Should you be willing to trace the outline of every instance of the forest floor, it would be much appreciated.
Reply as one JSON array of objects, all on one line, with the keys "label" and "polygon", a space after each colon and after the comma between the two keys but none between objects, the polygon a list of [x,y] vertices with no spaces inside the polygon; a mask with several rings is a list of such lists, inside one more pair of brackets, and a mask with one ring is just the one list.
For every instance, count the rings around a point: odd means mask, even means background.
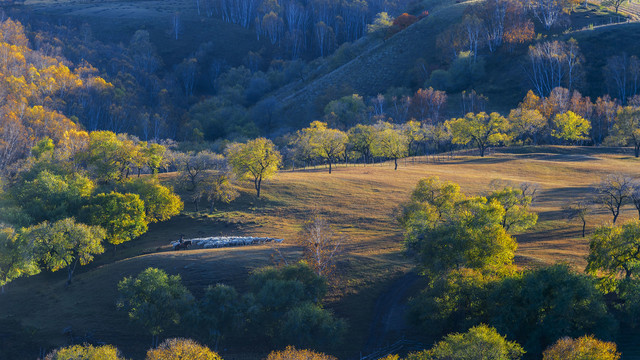
[{"label": "forest floor", "polygon": [[[398,295],[393,290],[414,268],[413,262],[403,254],[402,234],[393,217],[399,204],[406,200],[419,179],[432,176],[458,183],[465,194],[485,194],[493,180],[534,183],[540,187],[532,207],[539,215],[539,223],[527,232],[515,235],[519,245],[515,260],[520,267],[563,261],[582,271],[588,249],[588,238],[581,238],[581,223],[566,221],[562,211],[563,206],[592,196],[595,185],[607,174],[621,172],[640,179],[640,160],[633,157],[630,149],[550,147],[498,148],[485,158],[460,154],[451,157],[429,158],[424,157],[402,160],[397,172],[389,162],[372,165],[339,165],[331,175],[325,168],[281,172],[263,186],[263,198],[257,199],[248,184],[241,188],[241,198],[210,213],[204,203],[198,213],[192,204],[186,204],[185,213],[167,222],[152,225],[148,233],[114,252],[110,249],[93,263],[79,269],[72,285],[66,289],[64,272],[43,274],[13,282],[0,297],[0,347],[8,344],[18,347],[21,341],[30,345],[24,351],[36,358],[38,347],[62,346],[69,340],[62,330],[71,329],[76,337],[81,336],[116,345],[129,357],[139,358],[148,346],[151,337],[129,324],[126,315],[116,309],[117,284],[123,277],[134,275],[150,266],[161,268],[172,274],[180,274],[185,284],[198,297],[209,284],[224,283],[244,289],[247,275],[255,268],[271,264],[276,253],[272,245],[173,252],[168,243],[183,234],[186,238],[220,235],[247,235],[285,238],[280,250],[291,262],[301,257],[294,243],[303,224],[314,212],[326,217],[345,238],[343,252],[326,306],[349,323],[348,335],[340,351],[332,352],[341,359],[353,358],[363,350],[376,345],[370,341],[392,343],[395,339],[414,336],[394,309],[400,309],[423,282],[420,278],[401,286]],[[231,348],[221,350],[224,360],[261,358],[269,349],[243,347],[242,350]],[[603,209],[596,209],[588,219],[587,232],[612,218]],[[623,209],[620,221],[638,218],[638,213],[631,205]],[[170,184],[175,180],[175,174],[160,174],[161,180]],[[381,323],[386,330],[372,335],[373,322]],[[392,308],[381,315],[380,308]]]}]

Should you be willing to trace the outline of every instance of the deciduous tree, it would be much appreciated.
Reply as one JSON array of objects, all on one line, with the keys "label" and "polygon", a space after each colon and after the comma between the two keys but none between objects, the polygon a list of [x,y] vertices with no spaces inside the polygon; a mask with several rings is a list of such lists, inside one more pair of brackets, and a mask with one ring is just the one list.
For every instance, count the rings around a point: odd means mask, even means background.
[{"label": "deciduous tree", "polygon": [[145,359],[148,360],[222,360],[222,358],[216,353],[212,351],[207,347],[201,345],[190,339],[173,338],[166,340],[156,348],[148,351]]},{"label": "deciduous tree", "polygon": [[228,147],[226,151],[228,161],[234,172],[240,179],[252,179],[259,199],[260,195],[261,185],[264,179],[269,179],[275,175],[282,161],[282,157],[270,140],[263,138],[259,138],[242,144],[233,144]]},{"label": "deciduous tree", "polygon": [[67,268],[68,275],[67,280],[67,286],[71,284],[72,278],[77,265],[86,265],[94,259],[94,255],[104,253],[102,242],[106,235],[105,230],[97,226],[89,226],[76,222],[71,218],[66,218],[53,223],[46,222],[24,229],[20,236],[34,244],[38,258],[46,268],[54,272],[63,268]]},{"label": "deciduous tree", "polygon": [[620,359],[620,352],[619,354],[615,343],[598,340],[592,335],[588,335],[576,338],[565,337],[559,340],[552,346],[546,349],[543,354],[543,360],[616,360]]},{"label": "deciduous tree", "polygon": [[143,327],[152,335],[152,343],[153,347],[157,346],[158,336],[170,327],[180,324],[184,314],[192,304],[194,298],[182,283],[179,275],[170,276],[160,269],[154,268],[148,268],[134,277],[126,277],[118,283],[119,298],[118,303],[119,308],[127,311],[129,318]]},{"label": "deciduous tree", "polygon": [[507,119],[496,113],[487,114],[482,112],[477,114],[471,113],[467,114],[464,118],[453,119],[446,122],[448,128],[452,134],[454,143],[465,145],[469,143],[474,143],[478,148],[481,157],[484,157],[487,147],[507,141],[509,137],[507,133],[510,127]]}]

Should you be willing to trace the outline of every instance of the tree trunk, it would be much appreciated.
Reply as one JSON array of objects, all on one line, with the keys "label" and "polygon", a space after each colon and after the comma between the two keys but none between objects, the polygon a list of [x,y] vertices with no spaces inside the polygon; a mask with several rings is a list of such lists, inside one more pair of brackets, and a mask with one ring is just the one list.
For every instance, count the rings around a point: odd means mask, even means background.
[{"label": "tree trunk", "polygon": [[634,153],[635,151],[635,156],[636,158],[640,157],[640,144],[636,144],[635,146]]},{"label": "tree trunk", "polygon": [[397,170],[398,166],[397,158],[394,158],[395,167],[394,170]]},{"label": "tree trunk", "polygon": [[332,172],[332,163],[330,159],[329,161],[329,174],[333,173]]},{"label": "tree trunk", "polygon": [[195,207],[195,211],[198,212],[199,210],[198,202],[196,199],[194,202]]},{"label": "tree trunk", "polygon": [[485,155],[485,153],[486,147],[481,145],[479,148],[480,152],[480,157],[484,157]]},{"label": "tree trunk", "polygon": [[582,234],[583,239],[585,237],[586,221],[583,221]]},{"label": "tree trunk", "polygon": [[255,188],[257,192],[257,198],[260,198],[261,186],[261,176],[254,180]]}]

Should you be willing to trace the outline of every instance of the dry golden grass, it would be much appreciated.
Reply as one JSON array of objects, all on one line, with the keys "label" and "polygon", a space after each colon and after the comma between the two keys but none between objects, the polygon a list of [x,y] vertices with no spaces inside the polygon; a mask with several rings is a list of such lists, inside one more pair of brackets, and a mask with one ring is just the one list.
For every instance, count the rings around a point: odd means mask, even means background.
[{"label": "dry golden grass", "polygon": [[[562,206],[591,195],[594,184],[607,174],[619,171],[640,178],[639,161],[631,156],[604,149],[544,147],[498,151],[484,159],[468,156],[461,156],[436,163],[428,162],[423,158],[402,161],[396,172],[390,163],[364,166],[338,166],[332,175],[324,169],[282,172],[263,186],[264,199],[256,199],[248,184],[237,201],[211,214],[206,211],[195,213],[191,204],[187,204],[186,214],[164,223],[152,226],[147,234],[120,249],[115,256],[110,251],[99,257],[96,262],[79,270],[73,285],[64,289],[64,273],[44,274],[14,282],[0,298],[0,319],[12,317],[38,330],[44,344],[57,345],[64,343],[63,329],[70,325],[78,335],[91,330],[97,339],[114,344],[132,356],[143,353],[150,339],[140,330],[129,325],[125,315],[116,310],[117,282],[150,266],[162,268],[173,274],[181,274],[186,285],[197,295],[208,285],[221,282],[244,288],[247,275],[252,269],[271,263],[274,252],[271,246],[169,252],[168,242],[183,234],[187,237],[249,234],[284,238],[283,252],[289,260],[297,260],[300,251],[292,244],[303,222],[315,212],[322,213],[346,238],[343,256],[339,263],[337,278],[327,303],[338,315],[348,319],[351,332],[339,356],[355,355],[366,340],[376,298],[396,278],[414,266],[402,253],[402,233],[393,220],[394,209],[404,201],[420,178],[433,176],[459,183],[466,194],[483,194],[493,179],[537,183],[541,188],[532,208],[540,214],[539,225],[527,232],[516,236],[519,243],[516,261],[520,266],[565,261],[583,269],[588,248],[587,240],[580,237],[580,223],[564,221],[561,211]],[[600,210],[589,218],[588,230],[612,218]],[[629,206],[624,209],[620,221],[638,217],[636,210]],[[247,347],[244,352],[261,353],[270,349],[252,349]],[[173,174],[162,174],[162,181],[171,182]]]}]

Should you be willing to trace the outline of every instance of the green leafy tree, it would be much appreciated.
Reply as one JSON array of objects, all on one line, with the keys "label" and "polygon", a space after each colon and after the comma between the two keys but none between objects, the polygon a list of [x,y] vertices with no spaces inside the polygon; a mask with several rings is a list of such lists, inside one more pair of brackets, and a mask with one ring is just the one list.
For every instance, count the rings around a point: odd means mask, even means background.
[{"label": "green leafy tree", "polygon": [[[490,201],[482,197],[470,198],[466,199],[460,195],[456,186],[447,184],[443,186],[433,179],[420,182],[412,197],[412,201],[404,207],[401,223],[405,229],[405,243],[408,249],[415,253],[424,272],[432,275],[445,274],[449,271],[462,268],[468,268],[497,273],[508,271],[511,267],[517,244],[502,225],[505,214],[503,206],[495,199]],[[429,188],[438,189],[438,186],[448,191],[430,191]]]},{"label": "green leafy tree", "polygon": [[216,205],[221,203],[228,204],[237,198],[239,194],[231,182],[231,177],[227,174],[221,173],[223,174],[218,174],[210,175],[205,182],[203,191],[210,204],[210,212],[213,213]]},{"label": "green leafy tree", "polygon": [[552,132],[552,136],[562,140],[574,143],[578,141],[587,140],[591,129],[591,125],[589,121],[571,111],[566,112],[555,116],[553,120],[553,124],[555,128]]},{"label": "green leafy tree", "polygon": [[271,267],[260,269],[252,274],[249,281],[254,301],[254,314],[251,318],[255,325],[260,327],[268,337],[283,344],[288,344],[316,346],[323,345],[329,346],[338,343],[345,329],[344,322],[334,317],[328,310],[322,309],[320,302],[326,293],[327,289],[326,279],[317,275],[304,261],[279,268]]},{"label": "green leafy tree", "polygon": [[189,339],[174,338],[166,340],[155,349],[150,349],[147,353],[145,360],[222,360],[222,358],[216,353],[210,350],[208,347],[201,345]]},{"label": "green leafy tree", "polygon": [[125,360],[125,358],[121,356],[117,348],[111,345],[94,346],[89,344],[82,345],[73,345],[55,350],[47,355],[44,360]]},{"label": "green leafy tree", "polygon": [[409,201],[401,206],[401,213],[399,219],[400,223],[405,227],[411,222],[424,222],[426,221],[434,226],[436,222],[440,222],[447,218],[454,209],[455,204],[465,199],[465,195],[460,192],[460,186],[455,183],[447,181],[443,182],[437,177],[431,177],[420,180],[413,191]]},{"label": "green leafy tree", "polygon": [[604,225],[597,227],[590,239],[590,248],[586,270],[588,273],[595,274],[599,273],[603,275],[606,283],[610,284],[614,284],[619,276],[629,279],[640,274],[640,220],[634,220],[626,223],[620,226],[610,225]]},{"label": "green leafy tree", "polygon": [[566,265],[560,264],[527,271],[499,282],[490,293],[487,302],[488,323],[510,338],[521,343],[530,356],[539,356],[543,350],[564,336],[580,336],[586,333],[607,337],[615,330],[615,320],[608,312],[602,295],[598,290],[592,277],[574,272]]},{"label": "green leafy tree", "polygon": [[486,199],[490,201],[496,199],[503,208],[505,212],[502,221],[502,225],[507,232],[514,233],[521,232],[530,228],[537,223],[538,215],[530,210],[530,206],[532,201],[532,197],[523,193],[521,189],[508,186],[502,189],[493,191]]},{"label": "green leafy tree", "polygon": [[559,340],[552,346],[546,349],[543,354],[543,360],[616,360],[620,359],[620,353],[618,353],[616,344],[612,342],[601,341],[590,335],[577,338],[566,337]]},{"label": "green leafy tree", "polygon": [[82,157],[87,163],[94,177],[101,182],[107,183],[120,181],[127,177],[139,149],[133,141],[125,136],[121,136],[109,131],[94,131],[89,134],[89,144]]},{"label": "green leafy tree", "polygon": [[20,205],[24,212],[30,216],[34,222],[49,221],[54,221],[69,217],[76,216],[81,206],[87,202],[95,187],[92,181],[86,177],[79,174],[64,176],[57,175],[47,170],[39,172],[36,178],[28,182],[28,180],[17,186],[12,190],[16,202]]},{"label": "green leafy tree", "polygon": [[37,262],[37,257],[34,244],[25,237],[17,234],[12,228],[0,227],[0,284],[1,292],[4,293],[4,288],[6,284],[19,277],[24,276],[34,275],[41,272]]},{"label": "green leafy tree", "polygon": [[55,146],[53,140],[47,137],[37,142],[35,146],[31,149],[31,153],[37,160],[48,154],[48,156],[53,157]]},{"label": "green leafy tree", "polygon": [[425,333],[434,336],[439,336],[444,333],[463,331],[478,324],[479,320],[486,318],[487,299],[488,293],[493,285],[499,278],[488,276],[478,271],[468,269],[452,270],[447,275],[433,280],[429,285],[410,301],[409,319]]},{"label": "green leafy tree", "polygon": [[376,130],[374,126],[368,125],[358,124],[348,130],[347,134],[348,138],[348,143],[351,149],[359,153],[364,159],[365,165],[371,159],[372,155],[372,145],[374,141]]},{"label": "green leafy tree", "polygon": [[511,125],[511,132],[513,138],[521,140],[524,144],[529,143],[537,146],[539,137],[542,135],[542,131],[548,126],[548,121],[538,110],[518,108],[511,111],[508,118]]},{"label": "green leafy tree", "polygon": [[209,286],[206,290],[204,296],[198,301],[198,322],[207,332],[210,338],[214,341],[216,351],[218,348],[219,342],[237,329],[241,320],[242,314],[241,302],[240,297],[236,290],[232,287],[221,284],[214,286]]},{"label": "green leafy tree", "polygon": [[640,108],[627,106],[629,107],[620,108],[617,112],[614,125],[610,136],[606,139],[606,143],[624,146],[633,146],[635,157],[640,157]]},{"label": "green leafy tree", "polygon": [[327,161],[329,165],[329,173],[332,173],[332,164],[336,162],[345,153],[348,140],[348,135],[339,130],[327,128],[327,124],[319,121],[315,121],[310,124],[310,127],[303,129],[301,132],[308,140],[312,150],[315,155]]},{"label": "green leafy tree", "polygon": [[160,269],[154,268],[148,268],[140,273],[137,277],[126,277],[118,283],[119,298],[117,303],[119,308],[127,311],[130,319],[145,328],[152,336],[152,345],[157,347],[158,336],[171,326],[179,325],[187,309],[191,308],[193,301],[193,296],[182,283],[179,275],[170,276]]},{"label": "green leafy tree", "polygon": [[123,194],[115,192],[97,194],[92,200],[86,211],[88,215],[89,224],[100,226],[106,230],[107,237],[107,241],[114,246],[114,252],[117,245],[124,243],[140,236],[147,231],[147,216],[145,212],[145,204],[137,194]]},{"label": "green leafy tree", "polygon": [[463,118],[454,119],[450,120],[445,123],[453,137],[453,143],[465,145],[473,142],[478,148],[481,157],[484,157],[485,151],[489,146],[498,144],[509,140],[508,131],[510,127],[508,120],[497,113],[487,114],[483,112],[477,114],[469,113]]},{"label": "green leafy tree", "polygon": [[257,197],[260,198],[261,185],[263,180],[273,177],[276,173],[282,161],[282,157],[270,140],[263,138],[256,138],[258,139],[248,141],[247,143],[241,144],[236,143],[229,146],[226,151],[228,161],[234,173],[241,179],[249,179],[253,180],[255,189],[257,193]]},{"label": "green leafy tree", "polygon": [[144,203],[144,207],[147,223],[153,223],[161,221],[165,221],[178,214],[183,210],[184,205],[179,196],[174,193],[172,189],[164,186],[159,183],[157,179],[136,179],[125,182],[121,187],[124,192],[138,195]]},{"label": "green leafy tree", "polygon": [[408,156],[409,146],[408,148],[409,140],[405,134],[391,127],[390,124],[382,124],[383,128],[376,132],[372,146],[372,152],[375,156],[379,156],[393,159],[395,166],[394,170],[397,170],[398,164],[397,159]]},{"label": "green leafy tree", "polygon": [[433,348],[422,353],[410,354],[406,360],[518,360],[524,355],[525,351],[518,343],[508,340],[493,328],[485,325],[480,325],[470,329],[465,333],[457,333],[448,335],[441,341],[435,344]]},{"label": "green leafy tree", "polygon": [[80,223],[76,223],[74,219],[68,218],[53,223],[45,222],[28,228],[23,230],[20,236],[35,244],[37,254],[39,259],[47,269],[54,272],[63,268],[67,268],[68,275],[67,280],[67,286],[71,284],[72,278],[75,270],[78,264],[85,265],[89,263],[94,259],[94,255],[100,254],[104,252],[104,248],[101,244],[105,236],[105,232],[101,227],[95,226],[90,226]]},{"label": "green leafy tree", "polygon": [[301,347],[321,347],[334,346],[340,342],[346,331],[346,323],[341,319],[336,319],[331,312],[317,305],[310,303],[304,303],[289,310],[284,316],[279,334],[280,342],[284,344],[291,344]]},{"label": "green leafy tree", "polygon": [[364,122],[366,107],[362,96],[356,94],[352,94],[330,102],[326,105],[324,111],[325,115],[324,117],[326,121],[334,126],[348,128]]}]

